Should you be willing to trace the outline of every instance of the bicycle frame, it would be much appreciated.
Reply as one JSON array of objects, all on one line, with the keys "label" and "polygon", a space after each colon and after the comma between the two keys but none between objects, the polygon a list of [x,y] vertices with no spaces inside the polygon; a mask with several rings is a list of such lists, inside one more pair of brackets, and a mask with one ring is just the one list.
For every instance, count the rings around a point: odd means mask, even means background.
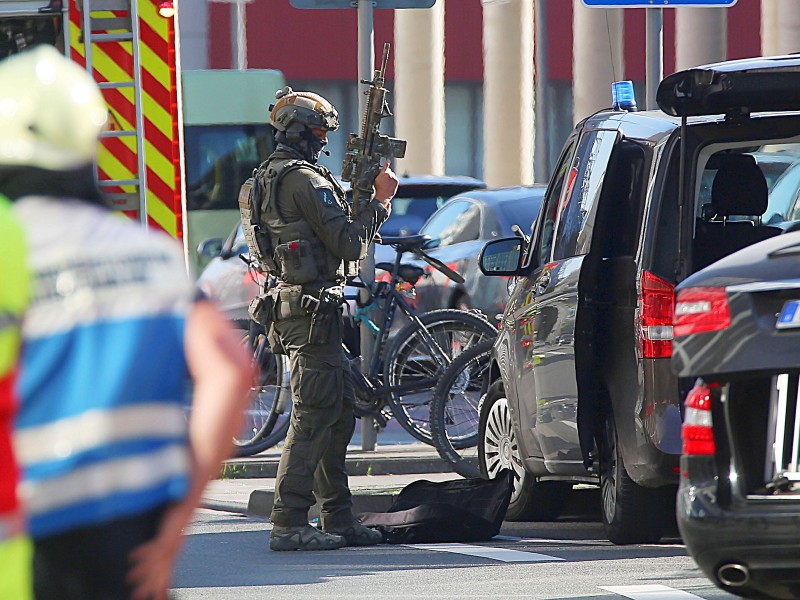
[{"label": "bicycle frame", "polygon": [[[397,251],[390,284],[379,282],[373,296],[378,297],[383,297],[383,304],[378,307],[384,316],[376,338],[375,349],[366,375],[359,369],[352,369],[354,378],[354,385],[359,386],[372,395],[379,395],[383,398],[391,393],[406,392],[433,386],[437,380],[425,380],[411,384],[387,387],[383,383],[380,373],[383,366],[382,359],[396,314],[398,308],[419,330],[429,350],[448,366],[450,362],[450,358],[442,349],[419,318],[415,310],[405,299],[402,293],[398,291],[398,286],[405,281],[398,276],[403,252]],[[354,357],[349,349],[343,344],[347,356],[351,361]]]}]

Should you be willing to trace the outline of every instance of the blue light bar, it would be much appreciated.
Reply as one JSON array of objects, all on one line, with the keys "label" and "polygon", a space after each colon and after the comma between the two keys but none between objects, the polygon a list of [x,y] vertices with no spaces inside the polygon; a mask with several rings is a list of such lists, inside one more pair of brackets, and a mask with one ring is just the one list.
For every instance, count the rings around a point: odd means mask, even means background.
[{"label": "blue light bar", "polygon": [[632,81],[629,80],[625,81],[620,81],[612,83],[612,107],[616,110],[622,110],[632,112],[637,110],[635,95]]}]

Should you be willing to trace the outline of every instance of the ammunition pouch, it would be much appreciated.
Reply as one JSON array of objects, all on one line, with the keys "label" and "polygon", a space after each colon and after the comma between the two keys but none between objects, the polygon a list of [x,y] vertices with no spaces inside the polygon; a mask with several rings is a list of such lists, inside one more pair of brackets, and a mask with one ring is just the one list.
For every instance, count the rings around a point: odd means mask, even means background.
[{"label": "ammunition pouch", "polygon": [[300,239],[277,245],[275,249],[275,257],[282,279],[287,283],[294,285],[300,285],[314,282],[320,278],[320,273],[312,249],[311,243],[306,240]]},{"label": "ammunition pouch", "polygon": [[306,316],[310,313],[302,307],[301,302],[303,295],[303,291],[301,285],[293,285],[295,286],[281,288],[274,291],[276,296],[275,307],[275,312],[276,320],[281,320],[303,316]]},{"label": "ammunition pouch", "polygon": [[268,329],[275,318],[275,302],[273,297],[268,293],[257,295],[252,301],[248,308],[248,312],[252,320]]}]

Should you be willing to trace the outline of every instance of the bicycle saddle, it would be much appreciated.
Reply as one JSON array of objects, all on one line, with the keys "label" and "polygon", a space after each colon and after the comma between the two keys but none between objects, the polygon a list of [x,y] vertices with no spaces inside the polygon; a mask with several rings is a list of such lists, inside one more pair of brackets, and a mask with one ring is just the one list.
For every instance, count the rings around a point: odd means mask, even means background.
[{"label": "bicycle saddle", "polygon": [[[413,285],[424,275],[424,269],[418,266],[406,264],[401,264],[398,275],[401,279]],[[393,274],[394,270],[394,264],[387,262],[376,263],[375,268],[383,270]]]},{"label": "bicycle saddle", "polygon": [[432,239],[430,235],[416,234],[418,235],[400,236],[381,236],[380,244],[394,246],[398,251],[407,252],[412,252],[424,248],[427,243]]}]

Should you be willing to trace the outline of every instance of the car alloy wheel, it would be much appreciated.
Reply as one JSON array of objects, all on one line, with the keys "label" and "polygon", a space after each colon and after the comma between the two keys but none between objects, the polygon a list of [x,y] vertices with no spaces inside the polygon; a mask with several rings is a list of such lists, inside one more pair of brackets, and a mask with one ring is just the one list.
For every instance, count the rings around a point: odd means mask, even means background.
[{"label": "car alloy wheel", "polygon": [[509,468],[513,473],[513,488],[505,521],[553,521],[558,517],[565,504],[566,499],[572,487],[572,483],[565,481],[537,481],[535,477],[525,470],[511,417],[511,413],[501,380],[496,380],[491,386],[481,401],[478,443],[479,462],[482,476],[486,478],[494,478],[502,469]]},{"label": "car alloy wheel", "polygon": [[482,439],[484,466],[489,478],[495,478],[502,469],[511,469],[514,474],[514,488],[512,493],[511,502],[515,502],[519,498],[522,487],[522,482],[526,475],[523,468],[513,428],[507,398],[499,398],[490,408],[486,424],[485,432]]}]

